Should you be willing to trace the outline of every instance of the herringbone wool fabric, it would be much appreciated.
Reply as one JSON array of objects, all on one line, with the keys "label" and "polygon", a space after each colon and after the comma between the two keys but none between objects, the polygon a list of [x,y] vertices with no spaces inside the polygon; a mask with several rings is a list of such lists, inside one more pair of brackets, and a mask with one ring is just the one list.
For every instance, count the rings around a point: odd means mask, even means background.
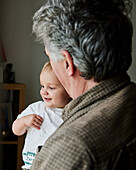
[{"label": "herringbone wool fabric", "polygon": [[120,75],[105,81],[99,84],[69,103],[65,108],[63,114],[64,123],[61,126],[47,141],[44,145],[41,150],[37,155],[32,165],[31,170],[136,170],[136,85],[130,81],[128,74],[120,74]]}]

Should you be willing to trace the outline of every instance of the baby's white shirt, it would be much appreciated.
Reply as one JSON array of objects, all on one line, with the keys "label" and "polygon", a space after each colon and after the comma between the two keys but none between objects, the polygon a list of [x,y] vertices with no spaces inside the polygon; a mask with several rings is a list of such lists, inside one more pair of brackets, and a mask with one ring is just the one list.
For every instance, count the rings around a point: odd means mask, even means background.
[{"label": "baby's white shirt", "polygon": [[27,115],[34,114],[40,115],[44,120],[41,126],[40,130],[34,129],[36,128],[29,127],[26,135],[25,142],[22,154],[23,156],[23,160],[25,164],[25,165],[22,166],[22,168],[30,169],[30,165],[31,166],[36,154],[38,146],[43,145],[48,138],[52,135],[59,126],[63,123],[63,119],[61,118],[62,114],[62,109],[60,108],[53,108],[45,107],[45,103],[42,101],[38,101],[28,106],[22,113],[18,115],[17,119]]}]

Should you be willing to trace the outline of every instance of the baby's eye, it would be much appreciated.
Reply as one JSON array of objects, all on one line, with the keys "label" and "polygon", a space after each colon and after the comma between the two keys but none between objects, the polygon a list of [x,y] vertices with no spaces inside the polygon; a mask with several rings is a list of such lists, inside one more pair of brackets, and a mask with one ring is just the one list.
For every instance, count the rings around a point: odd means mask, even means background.
[{"label": "baby's eye", "polygon": [[56,89],[54,87],[50,87],[51,90]]},{"label": "baby's eye", "polygon": [[42,86],[41,84],[41,88],[44,88],[43,84]]}]

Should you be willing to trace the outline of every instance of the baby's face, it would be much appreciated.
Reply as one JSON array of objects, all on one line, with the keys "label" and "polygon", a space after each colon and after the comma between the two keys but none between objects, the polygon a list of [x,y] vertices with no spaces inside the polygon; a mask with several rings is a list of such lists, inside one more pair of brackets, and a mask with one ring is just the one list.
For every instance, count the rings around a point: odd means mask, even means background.
[{"label": "baby's face", "polygon": [[43,70],[40,76],[40,78],[41,88],[40,93],[44,101],[46,106],[49,107],[58,108],[62,108],[70,101],[70,97],[69,96],[62,85],[61,84],[60,82],[53,71],[52,70],[48,71],[50,70],[45,70],[44,72]]}]

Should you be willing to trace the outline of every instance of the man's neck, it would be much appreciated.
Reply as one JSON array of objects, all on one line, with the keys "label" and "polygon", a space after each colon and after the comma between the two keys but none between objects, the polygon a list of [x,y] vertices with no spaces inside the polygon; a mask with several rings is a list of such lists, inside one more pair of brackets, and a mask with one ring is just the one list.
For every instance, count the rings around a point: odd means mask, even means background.
[{"label": "man's neck", "polygon": [[99,81],[99,83],[94,81],[94,79],[93,78],[89,80],[85,80],[83,77],[79,77],[74,81],[73,85],[74,89],[73,87],[74,90],[71,92],[73,92],[72,95],[73,93],[72,98],[74,99],[81,95],[92,88],[100,83]]}]

